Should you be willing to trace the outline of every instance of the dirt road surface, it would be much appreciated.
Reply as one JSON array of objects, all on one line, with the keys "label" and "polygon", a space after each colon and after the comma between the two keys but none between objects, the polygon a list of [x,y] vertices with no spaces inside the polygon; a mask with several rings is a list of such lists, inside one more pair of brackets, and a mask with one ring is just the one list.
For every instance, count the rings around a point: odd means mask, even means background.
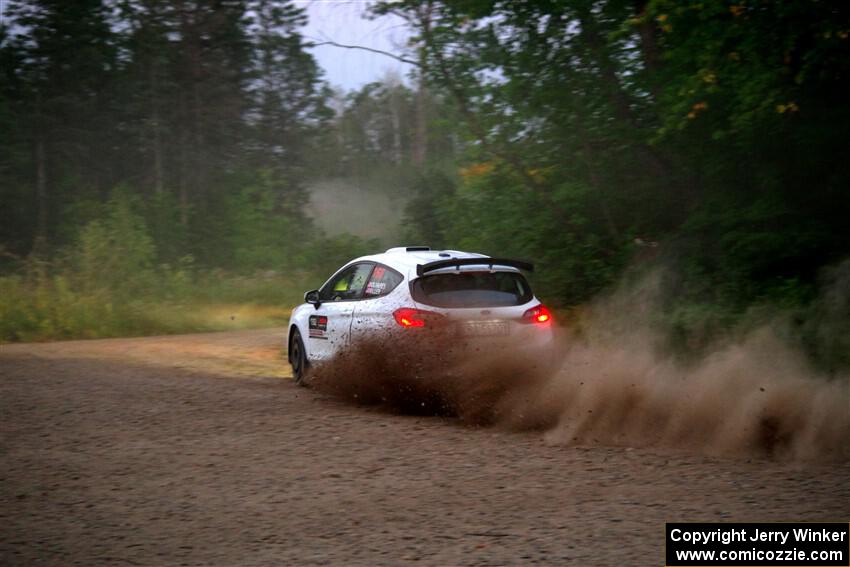
[{"label": "dirt road surface", "polygon": [[721,458],[627,448],[549,446],[541,436],[462,426],[450,419],[393,415],[340,403],[295,385],[287,377],[281,348],[284,329],[152,338],[0,346],[0,565],[577,565],[663,565],[665,521],[781,521],[850,519],[850,467]]}]

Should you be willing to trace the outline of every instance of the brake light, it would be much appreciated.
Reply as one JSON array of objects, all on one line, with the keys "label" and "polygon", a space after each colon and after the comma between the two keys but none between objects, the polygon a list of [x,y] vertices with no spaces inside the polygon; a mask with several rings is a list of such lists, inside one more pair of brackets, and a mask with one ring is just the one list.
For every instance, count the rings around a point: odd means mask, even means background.
[{"label": "brake light", "polygon": [[523,315],[522,322],[529,323],[534,323],[541,324],[550,322],[552,319],[552,313],[543,305],[541,304],[528,310]]},{"label": "brake light", "polygon": [[428,319],[438,317],[438,315],[434,313],[413,308],[399,308],[393,312],[393,317],[399,325],[406,328],[417,327],[425,327]]}]

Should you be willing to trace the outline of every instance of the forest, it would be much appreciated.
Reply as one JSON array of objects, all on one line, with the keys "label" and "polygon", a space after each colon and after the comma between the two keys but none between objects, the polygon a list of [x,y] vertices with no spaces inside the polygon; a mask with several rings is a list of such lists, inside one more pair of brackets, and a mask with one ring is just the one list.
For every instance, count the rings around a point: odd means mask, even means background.
[{"label": "forest", "polygon": [[[0,25],[0,341],[131,335],[282,323],[304,290],[317,286],[344,260],[399,244],[420,244],[526,258],[539,266],[534,282],[539,296],[566,320],[597,298],[648,273],[657,274],[659,292],[652,319],[671,352],[698,353],[722,337],[771,320],[819,366],[831,373],[850,367],[850,69],[850,4],[827,0],[453,0],[378,0],[371,5],[372,18],[394,13],[410,27],[410,45],[391,56],[411,63],[410,76],[388,76],[351,93],[328,85],[301,30],[307,18],[302,6],[282,0],[8,0]],[[327,225],[310,205],[313,187],[330,182],[359,188],[393,213],[377,237],[352,229],[371,219],[367,206]]]}]

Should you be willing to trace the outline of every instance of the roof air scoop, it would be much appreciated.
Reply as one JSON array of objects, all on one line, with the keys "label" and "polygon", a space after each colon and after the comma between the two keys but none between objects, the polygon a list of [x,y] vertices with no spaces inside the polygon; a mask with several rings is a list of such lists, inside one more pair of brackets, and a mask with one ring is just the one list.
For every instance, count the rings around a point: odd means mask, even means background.
[{"label": "roof air scoop", "polygon": [[388,249],[385,253],[391,253],[414,252],[429,251],[432,249],[428,246],[409,246],[407,247],[397,247]]}]

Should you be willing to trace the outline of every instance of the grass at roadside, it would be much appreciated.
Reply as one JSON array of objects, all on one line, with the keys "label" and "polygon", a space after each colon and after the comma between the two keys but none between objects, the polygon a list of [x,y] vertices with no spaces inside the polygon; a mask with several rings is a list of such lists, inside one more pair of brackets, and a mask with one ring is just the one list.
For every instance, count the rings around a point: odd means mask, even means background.
[{"label": "grass at roadside", "polygon": [[192,332],[255,329],[283,326],[287,323],[292,306],[267,305],[261,304],[215,303],[174,304],[163,303],[149,305],[143,318],[139,318],[148,330],[140,334],[172,334]]},{"label": "grass at roadside", "polygon": [[218,273],[199,275],[177,282],[162,279],[158,284],[130,291],[111,287],[86,286],[60,275],[29,278],[17,276],[0,277],[0,342],[39,341],[156,335],[272,327],[286,325],[292,307],[301,301],[306,282],[270,275],[251,277],[236,277]]}]

